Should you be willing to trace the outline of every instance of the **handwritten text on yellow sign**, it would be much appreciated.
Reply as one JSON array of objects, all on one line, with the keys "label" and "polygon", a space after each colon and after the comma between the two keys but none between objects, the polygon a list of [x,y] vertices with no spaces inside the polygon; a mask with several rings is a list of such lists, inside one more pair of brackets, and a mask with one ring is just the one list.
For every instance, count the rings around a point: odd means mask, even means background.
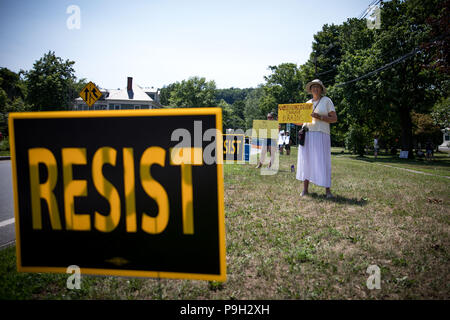
[{"label": "handwritten text on yellow sign", "polygon": [[313,121],[311,116],[313,104],[311,103],[298,103],[294,104],[278,104],[278,123],[309,123]]}]

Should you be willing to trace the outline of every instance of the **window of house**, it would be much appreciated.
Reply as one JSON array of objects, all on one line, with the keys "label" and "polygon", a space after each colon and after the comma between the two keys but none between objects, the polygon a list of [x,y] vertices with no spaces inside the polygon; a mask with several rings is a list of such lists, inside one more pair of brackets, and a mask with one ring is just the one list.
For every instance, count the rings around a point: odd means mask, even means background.
[{"label": "window of house", "polygon": [[131,104],[122,104],[121,107],[122,110],[134,109],[134,106]]}]

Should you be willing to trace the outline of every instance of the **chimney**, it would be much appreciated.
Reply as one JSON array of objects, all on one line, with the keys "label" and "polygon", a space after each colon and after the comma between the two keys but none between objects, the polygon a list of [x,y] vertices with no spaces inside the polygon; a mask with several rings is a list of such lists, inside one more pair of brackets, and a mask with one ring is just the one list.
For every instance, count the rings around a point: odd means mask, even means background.
[{"label": "chimney", "polygon": [[132,91],[132,82],[133,78],[132,77],[128,77],[127,80],[127,89],[128,91]]}]

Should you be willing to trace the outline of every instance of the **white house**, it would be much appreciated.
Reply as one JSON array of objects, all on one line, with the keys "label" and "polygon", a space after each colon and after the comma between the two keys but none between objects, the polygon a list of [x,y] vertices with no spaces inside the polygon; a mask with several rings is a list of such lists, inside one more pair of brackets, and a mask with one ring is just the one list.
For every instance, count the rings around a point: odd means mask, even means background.
[{"label": "white house", "polygon": [[443,142],[438,148],[439,151],[449,153],[449,157],[450,155],[450,128],[440,130],[443,132]]},{"label": "white house", "polygon": [[146,87],[146,88],[141,87],[133,83],[133,77],[128,77],[127,82],[127,87],[122,89],[103,89],[99,88],[102,94],[101,98],[91,107],[88,106],[80,96],[75,101],[74,110],[112,110],[135,109],[149,109],[162,108],[160,101],[160,90],[152,87],[150,88]]}]

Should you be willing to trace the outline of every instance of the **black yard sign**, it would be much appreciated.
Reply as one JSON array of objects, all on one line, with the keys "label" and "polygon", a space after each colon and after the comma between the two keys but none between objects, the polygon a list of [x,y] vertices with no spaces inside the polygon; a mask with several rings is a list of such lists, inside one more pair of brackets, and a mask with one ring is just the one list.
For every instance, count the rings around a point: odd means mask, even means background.
[{"label": "black yard sign", "polygon": [[222,155],[221,110],[217,108],[175,109],[116,111],[44,112],[9,114],[14,188],[18,270],[25,272],[65,272],[69,265],[79,265],[81,273],[94,274],[180,278],[226,281],[223,178]]}]

